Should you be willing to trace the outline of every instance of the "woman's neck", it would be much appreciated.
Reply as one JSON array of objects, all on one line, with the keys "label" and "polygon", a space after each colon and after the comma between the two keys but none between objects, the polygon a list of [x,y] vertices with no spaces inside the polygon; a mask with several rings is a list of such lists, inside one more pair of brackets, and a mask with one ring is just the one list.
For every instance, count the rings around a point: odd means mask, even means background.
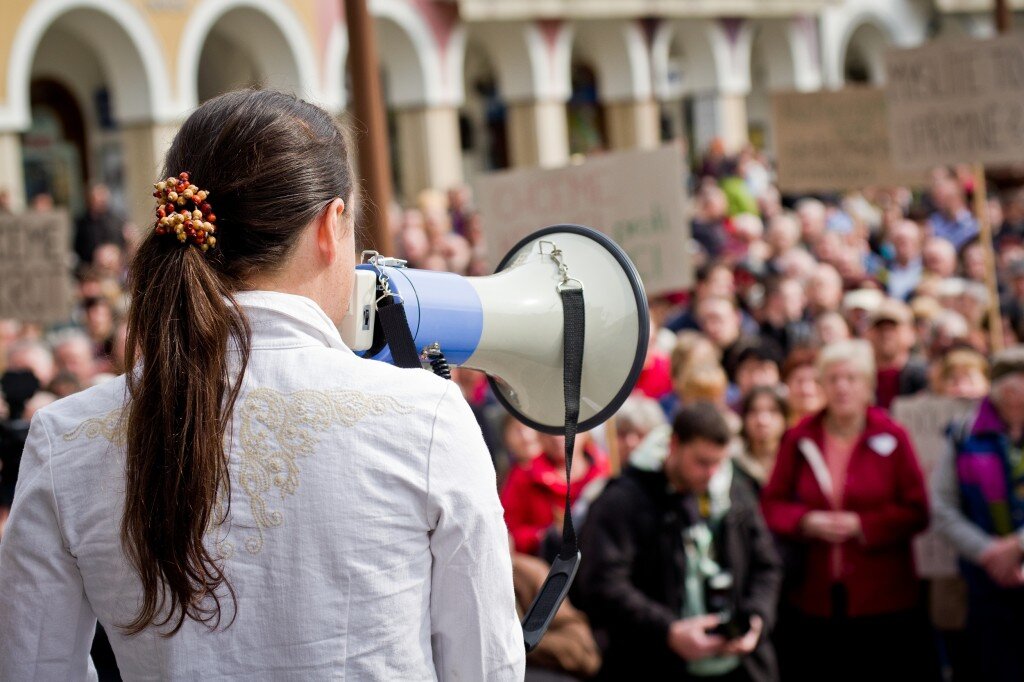
[{"label": "woman's neck", "polygon": [[865,419],[865,415],[859,412],[850,414],[837,415],[830,412],[826,412],[824,423],[825,430],[831,435],[838,438],[847,439],[853,438],[860,434],[864,427]]},{"label": "woman's neck", "polygon": [[767,462],[775,459],[777,451],[777,444],[769,441],[750,441],[748,449],[751,457],[755,460],[761,462]]}]

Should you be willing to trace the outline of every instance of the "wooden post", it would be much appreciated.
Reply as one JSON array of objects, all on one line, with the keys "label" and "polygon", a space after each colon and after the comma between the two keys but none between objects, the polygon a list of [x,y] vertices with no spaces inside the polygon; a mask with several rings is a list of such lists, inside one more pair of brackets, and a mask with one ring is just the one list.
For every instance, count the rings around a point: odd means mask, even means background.
[{"label": "wooden post", "polygon": [[995,22],[997,33],[1002,34],[1009,33],[1012,29],[1012,13],[1009,4],[1009,0],[995,0]]},{"label": "wooden post", "polygon": [[354,132],[357,140],[358,168],[362,190],[363,203],[361,210],[369,243],[362,246],[392,256],[392,246],[388,223],[388,215],[392,194],[390,158],[383,98],[379,75],[379,65],[374,24],[367,7],[367,0],[341,0],[345,12],[349,39],[348,60],[352,78],[353,107],[357,124]]},{"label": "wooden post", "polygon": [[[992,226],[990,223],[987,202],[987,185],[983,164],[977,163],[974,167],[974,207],[979,227],[979,235],[986,261],[986,283],[989,291],[990,301],[989,315],[990,321],[990,352],[994,353],[1003,349],[1004,340],[996,271],[996,261],[993,242]],[[994,23],[999,34],[1010,33],[1012,26],[1012,14],[1008,0],[994,0]]]},{"label": "wooden post", "polygon": [[974,209],[979,228],[979,239],[982,246],[985,259],[986,281],[990,299],[989,304],[990,353],[994,353],[1003,349],[1004,343],[1002,319],[996,272],[996,262],[993,244],[993,237],[987,202],[987,186],[983,164],[977,162],[974,166]]},{"label": "wooden post", "polygon": [[618,476],[621,471],[621,454],[619,450],[618,435],[617,425],[615,416],[611,416],[605,423],[605,436],[607,443],[610,470],[612,478]]}]

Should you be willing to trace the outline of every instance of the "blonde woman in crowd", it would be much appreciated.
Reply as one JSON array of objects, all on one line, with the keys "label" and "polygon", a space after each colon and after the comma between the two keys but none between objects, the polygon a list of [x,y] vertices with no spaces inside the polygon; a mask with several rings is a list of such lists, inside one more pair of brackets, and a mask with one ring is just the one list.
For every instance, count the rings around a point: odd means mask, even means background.
[{"label": "blonde woman in crowd", "polygon": [[959,398],[976,399],[984,398],[988,393],[989,389],[988,371],[989,365],[986,357],[973,348],[965,345],[948,351],[935,363],[933,381],[934,390],[937,394]]},{"label": "blonde woman in crowd", "polygon": [[673,388],[672,393],[664,397],[659,401],[665,414],[670,417],[677,411],[684,396],[688,395],[685,382],[690,373],[691,369],[698,367],[720,367],[720,352],[714,344],[702,333],[690,330],[678,332],[678,340],[670,355],[670,370]]}]

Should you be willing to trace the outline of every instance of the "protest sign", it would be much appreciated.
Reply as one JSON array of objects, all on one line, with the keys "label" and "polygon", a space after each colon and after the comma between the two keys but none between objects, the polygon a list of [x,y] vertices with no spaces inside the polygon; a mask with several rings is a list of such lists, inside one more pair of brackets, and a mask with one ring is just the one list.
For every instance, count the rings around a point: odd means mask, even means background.
[{"label": "protest sign", "polygon": [[[913,443],[927,484],[933,469],[948,450],[947,428],[952,421],[969,418],[978,407],[975,401],[953,398],[926,393],[914,396],[897,398],[892,405],[892,417],[907,429]],[[916,564],[921,576],[927,578],[951,577],[957,575],[956,554],[948,542],[933,531],[929,531],[916,537],[914,544]]]},{"label": "protest sign", "polygon": [[70,281],[70,222],[67,213],[55,211],[47,213],[0,214],[0,317],[40,323],[50,323],[67,319],[71,312],[72,296]]},{"label": "protest sign", "polygon": [[772,94],[773,133],[779,188],[786,192],[829,192],[863,188],[872,185],[903,185],[920,186],[924,176],[897,170],[892,164],[884,90],[856,87],[832,92],[781,92]]},{"label": "protest sign", "polygon": [[591,227],[607,235],[625,250],[637,268],[648,294],[655,295],[688,288],[693,281],[688,218],[684,204],[686,179],[681,152],[677,146],[667,146],[654,151],[634,151],[602,155],[575,166],[546,170],[536,169],[507,171],[484,176],[477,181],[475,189],[491,264],[495,265],[523,237],[536,230],[550,225],[572,223]]},{"label": "protest sign", "polygon": [[900,168],[927,168],[939,165],[969,162],[988,164],[1018,163],[1024,153],[1024,36],[1018,33],[984,41],[940,40],[920,48],[888,51],[886,57],[888,117],[894,164]]}]

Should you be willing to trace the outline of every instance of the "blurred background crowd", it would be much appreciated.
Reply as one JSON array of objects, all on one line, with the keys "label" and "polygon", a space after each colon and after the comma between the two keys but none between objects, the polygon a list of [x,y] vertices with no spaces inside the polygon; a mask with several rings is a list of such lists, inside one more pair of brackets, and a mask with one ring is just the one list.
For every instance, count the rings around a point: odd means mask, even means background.
[{"label": "blurred background crowd", "polygon": [[[586,558],[576,588],[531,661],[531,678],[618,678],[654,660],[652,674],[671,672],[715,679],[780,679],[808,679],[858,668],[868,654],[877,670],[909,675],[900,679],[1024,679],[1021,655],[1011,638],[1024,634],[1024,609],[1001,610],[1000,604],[1024,604],[1020,567],[1024,554],[1015,534],[1024,524],[1024,482],[1019,442],[1024,421],[1023,361],[1013,352],[1024,337],[1024,188],[994,191],[984,204],[994,231],[999,301],[992,306],[969,169],[936,168],[925,191],[880,187],[834,196],[784,196],[776,189],[772,164],[752,147],[730,156],[714,141],[679,190],[693,196],[690,251],[697,270],[693,288],[650,300],[652,333],[647,358],[635,389],[612,423],[578,438],[570,488]],[[66,322],[46,328],[22,320],[0,319],[0,530],[13,497],[24,436],[34,413],[46,404],[124,372],[125,272],[139,233],[111,204],[108,189],[98,184],[88,192],[87,210],[74,222],[76,309]],[[565,493],[563,440],[533,431],[502,411],[480,373],[456,368],[453,374],[477,417],[493,457],[509,530],[521,608],[528,606],[558,549]],[[409,208],[392,207],[389,214],[396,250],[412,267],[488,275],[483,230],[467,186],[443,192],[423,191]],[[888,411],[898,398],[923,393],[984,401],[980,414],[944,452],[918,452]],[[702,579],[728,573],[735,607],[757,620],[754,642],[689,633],[674,625],[709,614],[708,591]],[[939,585],[916,572],[910,544],[930,521],[940,538],[964,560],[965,576]],[[674,553],[659,545],[663,527],[642,522],[649,505],[687,532]],[[1003,488],[993,491],[986,464],[976,462],[986,430],[1003,434],[992,447]],[[998,308],[1007,352],[994,356],[990,330]],[[935,619],[936,592],[960,617]],[[34,196],[30,211],[54,210],[50,196]],[[674,583],[657,573],[664,562],[679,572]],[[689,530],[709,527],[708,543]]]}]

